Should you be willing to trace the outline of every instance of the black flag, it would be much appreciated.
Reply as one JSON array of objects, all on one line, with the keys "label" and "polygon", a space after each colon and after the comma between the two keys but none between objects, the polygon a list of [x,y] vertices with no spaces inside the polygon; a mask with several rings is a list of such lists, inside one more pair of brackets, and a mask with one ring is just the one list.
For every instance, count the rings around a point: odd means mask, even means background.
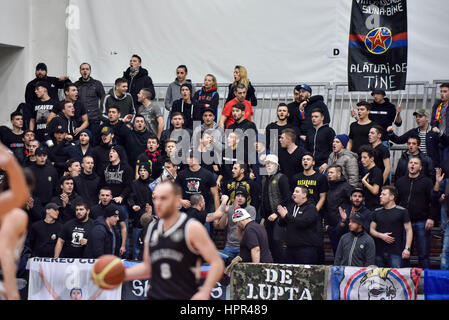
[{"label": "black flag", "polygon": [[370,91],[376,89],[381,89],[386,91],[405,90],[407,67],[407,13],[406,0],[387,1],[383,0],[353,0],[352,5],[348,57],[348,83],[349,91]]}]

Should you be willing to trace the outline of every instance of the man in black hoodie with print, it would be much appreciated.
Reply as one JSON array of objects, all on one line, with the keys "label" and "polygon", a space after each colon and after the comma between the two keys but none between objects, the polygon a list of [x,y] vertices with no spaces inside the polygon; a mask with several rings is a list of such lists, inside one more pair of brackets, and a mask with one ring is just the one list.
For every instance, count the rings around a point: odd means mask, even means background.
[{"label": "man in black hoodie with print", "polygon": [[127,79],[128,83],[128,91],[131,95],[133,99],[135,108],[137,111],[137,107],[140,103],[138,102],[137,95],[142,88],[149,88],[151,92],[152,99],[155,100],[156,96],[152,79],[149,75],[147,70],[141,67],[141,57],[134,53],[130,60],[130,65],[127,70],[123,74],[123,78]]},{"label": "man in black hoodie with print", "polygon": [[418,252],[419,263],[419,267],[424,268],[430,268],[430,232],[433,227],[436,220],[438,212],[432,205],[431,196],[433,185],[432,180],[421,172],[423,167],[421,158],[417,156],[412,156],[408,163],[408,174],[398,179],[395,184],[398,191],[398,205],[407,209],[409,213],[413,230],[413,240]]},{"label": "man in black hoodie with print", "polygon": [[89,232],[87,245],[84,251],[84,258],[98,258],[103,255],[110,254],[120,256],[118,251],[120,244],[115,233],[113,228],[119,220],[119,211],[117,207],[112,206],[108,206],[105,211],[104,215],[97,218],[94,225]]},{"label": "man in black hoodie with print", "polygon": [[128,162],[131,168],[135,169],[137,159],[140,154],[146,150],[148,138],[153,134],[146,127],[145,118],[140,115],[136,115],[133,122],[133,129],[128,131],[128,133],[126,136],[126,142],[124,145],[126,148],[128,158]]}]

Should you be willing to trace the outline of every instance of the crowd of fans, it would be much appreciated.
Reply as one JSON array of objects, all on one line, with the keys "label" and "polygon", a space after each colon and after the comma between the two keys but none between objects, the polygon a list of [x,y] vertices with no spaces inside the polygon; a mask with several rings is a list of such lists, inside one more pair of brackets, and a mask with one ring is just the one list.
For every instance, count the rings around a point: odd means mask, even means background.
[{"label": "crowd of fans", "polygon": [[[322,96],[312,94],[312,88],[305,84],[294,87],[294,102],[277,105],[276,119],[265,128],[257,128],[253,121],[257,105],[256,93],[243,66],[236,66],[223,111],[217,115],[220,100],[215,75],[206,74],[202,88],[194,88],[185,65],[177,67],[175,81],[169,85],[163,107],[169,112],[168,123],[164,123],[163,109],[154,102],[155,92],[152,80],[138,55],[132,55],[129,67],[106,94],[101,81],[92,78],[90,63],[80,65],[80,77],[75,83],[66,77],[47,76],[47,67],[43,62],[36,65],[36,78],[27,84],[24,101],[10,116],[12,128],[0,127],[0,139],[14,154],[21,165],[33,173],[36,183],[25,209],[30,219],[29,230],[23,256],[82,258],[96,258],[104,254],[113,254],[128,259],[141,260],[144,234],[149,223],[157,217],[152,207],[152,192],[159,182],[168,180],[179,184],[183,190],[182,211],[202,222],[213,239],[223,229],[226,239],[221,255],[228,263],[238,255],[243,261],[306,264],[325,264],[324,235],[328,236],[334,255],[334,265],[401,267],[410,266],[410,255],[416,247],[420,267],[429,268],[431,231],[438,223],[444,232],[441,269],[449,269],[449,227],[447,221],[449,186],[447,181],[449,150],[449,84],[441,84],[441,97],[429,112],[423,109],[413,112],[418,126],[399,136],[395,134],[395,127],[402,126],[401,107],[393,105],[382,90],[372,91],[373,101],[360,101],[351,113],[354,120],[347,133],[335,132],[330,126],[330,114]],[[395,169],[390,160],[390,142],[407,145]],[[65,100],[59,101],[57,89],[64,89]]]}]

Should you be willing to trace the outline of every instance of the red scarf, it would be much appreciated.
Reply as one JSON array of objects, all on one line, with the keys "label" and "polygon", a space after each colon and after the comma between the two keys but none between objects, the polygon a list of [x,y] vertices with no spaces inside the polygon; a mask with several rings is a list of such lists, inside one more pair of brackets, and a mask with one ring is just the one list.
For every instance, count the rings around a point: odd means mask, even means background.
[{"label": "red scarf", "polygon": [[145,152],[146,154],[153,163],[157,162],[159,156],[159,152],[158,151],[152,152],[148,150],[150,149],[146,149]]},{"label": "red scarf", "polygon": [[447,105],[449,103],[446,103],[446,105],[443,105],[443,102],[441,102],[436,111],[435,121],[439,123],[443,122],[442,121],[441,116],[442,116],[441,112],[443,108],[443,106],[444,106],[444,110],[442,111],[446,111]]}]

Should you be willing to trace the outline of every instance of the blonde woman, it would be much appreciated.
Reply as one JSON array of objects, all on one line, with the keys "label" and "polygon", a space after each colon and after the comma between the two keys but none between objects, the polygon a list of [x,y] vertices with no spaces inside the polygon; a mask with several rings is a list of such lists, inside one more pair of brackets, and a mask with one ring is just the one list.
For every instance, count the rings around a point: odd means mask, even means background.
[{"label": "blonde woman", "polygon": [[217,112],[219,100],[219,95],[217,89],[217,81],[215,76],[211,74],[207,74],[204,80],[204,84],[202,88],[196,92],[193,98],[194,109],[193,112],[193,121],[202,121],[202,110],[205,108],[211,108],[216,116]]},{"label": "blonde woman", "polygon": [[257,106],[257,99],[255,95],[255,90],[248,78],[247,73],[247,71],[245,67],[237,65],[234,70],[234,82],[229,85],[229,91],[228,96],[226,100],[226,102],[228,102],[234,98],[235,98],[234,92],[236,87],[240,83],[246,86],[247,87],[247,91],[246,100],[250,101],[252,106]]}]

